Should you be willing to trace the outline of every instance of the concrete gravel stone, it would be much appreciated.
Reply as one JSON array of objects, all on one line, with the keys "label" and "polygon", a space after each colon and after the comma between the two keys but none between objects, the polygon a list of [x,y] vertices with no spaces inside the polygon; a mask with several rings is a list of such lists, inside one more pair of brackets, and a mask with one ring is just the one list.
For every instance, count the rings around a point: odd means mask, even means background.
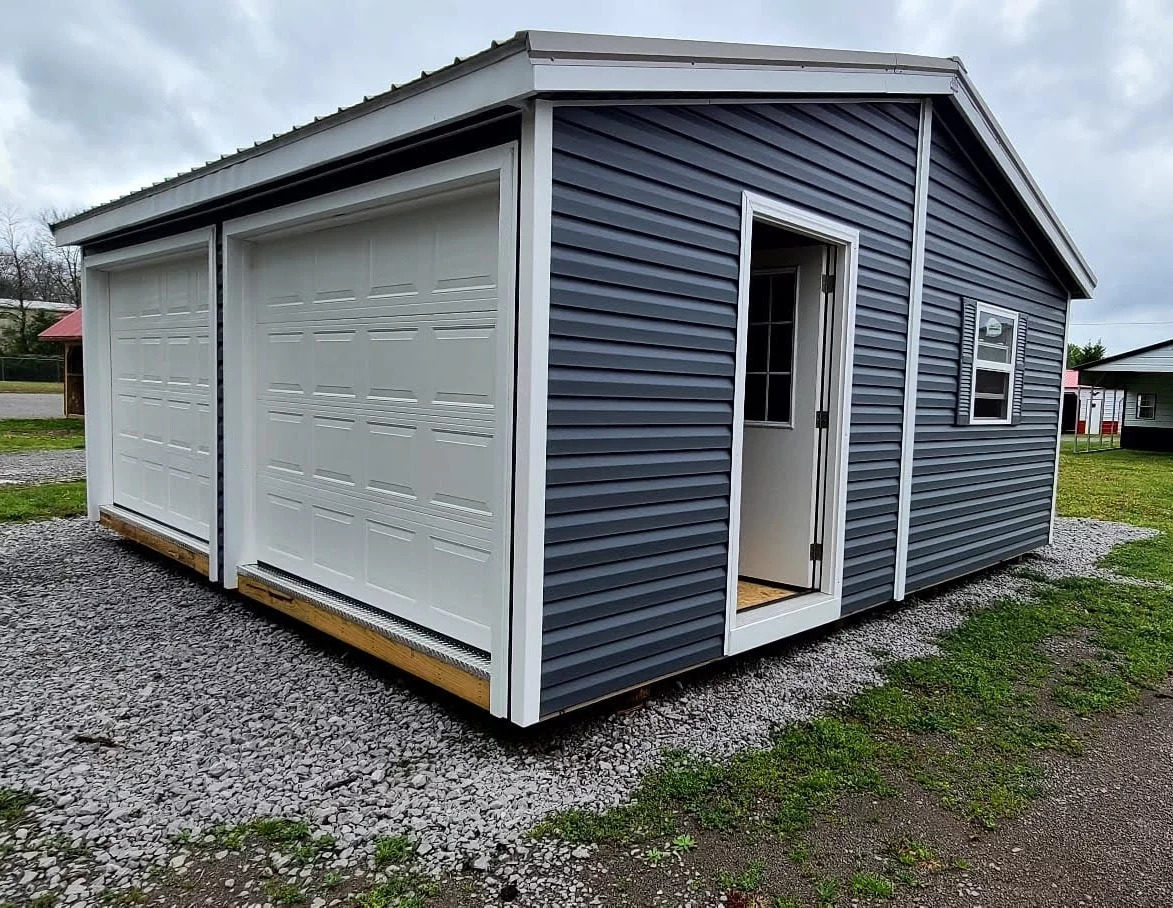
[{"label": "concrete gravel stone", "polygon": [[[338,868],[356,873],[368,865],[374,836],[409,834],[422,866],[431,872],[492,867],[484,882],[485,901],[496,902],[504,885],[517,886],[519,903],[590,904],[572,874],[590,855],[554,842],[528,840],[525,833],[550,812],[573,807],[604,808],[622,801],[666,747],[720,756],[765,742],[778,726],[815,717],[843,698],[878,682],[885,662],[933,653],[939,635],[957,626],[973,608],[1022,589],[1014,567],[1002,567],[924,598],[698,672],[658,688],[644,709],[622,712],[593,711],[523,733],[422,688],[335,643],[220,591],[81,519],[0,526],[0,786],[40,792],[45,802],[32,809],[44,836],[58,836],[87,846],[97,861],[85,892],[142,881],[149,869],[181,858],[174,834],[266,815],[306,817],[339,840]],[[1117,544],[1153,534],[1132,526],[1059,519],[1055,544],[1019,562],[1053,577],[1094,573],[1096,561]],[[33,880],[0,876],[0,899],[25,899],[54,878],[50,863]]]},{"label": "concrete gravel stone", "polygon": [[0,486],[11,484],[36,483],[80,479],[85,478],[85,450],[47,450],[46,451],[20,452],[0,454]]}]

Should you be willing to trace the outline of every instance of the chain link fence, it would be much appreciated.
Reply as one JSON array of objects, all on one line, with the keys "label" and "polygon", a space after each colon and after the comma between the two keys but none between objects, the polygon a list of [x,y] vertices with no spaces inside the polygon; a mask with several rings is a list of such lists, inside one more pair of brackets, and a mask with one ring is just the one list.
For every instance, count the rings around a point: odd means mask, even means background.
[{"label": "chain link fence", "polygon": [[59,356],[33,356],[0,356],[0,381],[47,382],[64,382],[64,365],[63,358]]}]

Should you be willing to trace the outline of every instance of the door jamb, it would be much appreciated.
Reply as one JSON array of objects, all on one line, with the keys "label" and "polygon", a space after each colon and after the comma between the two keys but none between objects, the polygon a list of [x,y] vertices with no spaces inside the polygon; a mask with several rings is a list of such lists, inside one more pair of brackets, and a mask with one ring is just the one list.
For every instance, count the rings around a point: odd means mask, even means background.
[{"label": "door jamb", "polygon": [[[754,192],[743,191],[739,267],[735,375],[726,596],[725,655],[738,653],[837,619],[841,613],[852,373],[859,241],[858,229],[818,214]],[[830,417],[827,439],[826,500],[823,561],[819,590],[739,614],[736,608],[744,433],[744,405],[747,341],[747,325],[753,224],[756,219],[823,241],[834,248],[837,279],[833,297],[831,362],[828,369]]]}]

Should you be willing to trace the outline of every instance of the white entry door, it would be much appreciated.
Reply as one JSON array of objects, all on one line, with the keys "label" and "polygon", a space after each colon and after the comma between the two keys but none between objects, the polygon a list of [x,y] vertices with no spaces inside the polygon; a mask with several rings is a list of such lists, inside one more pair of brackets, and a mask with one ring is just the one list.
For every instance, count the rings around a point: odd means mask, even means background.
[{"label": "white entry door", "polygon": [[214,506],[212,487],[214,429],[211,404],[213,370],[210,318],[210,293],[207,256],[203,253],[155,264],[109,271],[113,484],[113,503],[207,543]]},{"label": "white entry door", "polygon": [[738,575],[803,589],[815,586],[810,546],[815,537],[818,434],[816,427],[822,349],[824,248],[820,246],[780,251],[770,255],[768,267],[757,267],[751,277],[748,318],[741,512]]},{"label": "white entry door", "polygon": [[359,222],[315,227],[254,243],[247,257],[246,293],[252,313],[255,348],[255,529],[258,560],[486,651],[506,593],[506,534],[511,471],[512,300],[500,300],[500,271],[512,261],[499,236],[499,183],[493,183],[415,200]]}]

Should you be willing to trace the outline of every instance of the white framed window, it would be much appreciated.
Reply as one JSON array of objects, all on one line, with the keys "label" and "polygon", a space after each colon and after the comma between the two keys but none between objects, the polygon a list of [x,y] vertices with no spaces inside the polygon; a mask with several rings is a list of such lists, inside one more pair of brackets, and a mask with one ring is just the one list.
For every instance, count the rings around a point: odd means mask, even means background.
[{"label": "white framed window", "polygon": [[1156,397],[1155,393],[1149,392],[1139,392],[1137,395],[1136,414],[1137,420],[1154,420],[1156,417]]},{"label": "white framed window", "polygon": [[974,342],[973,371],[971,387],[970,417],[971,423],[992,424],[1011,424],[1015,388],[1019,318],[1017,313],[981,302],[977,308],[977,318]]}]

